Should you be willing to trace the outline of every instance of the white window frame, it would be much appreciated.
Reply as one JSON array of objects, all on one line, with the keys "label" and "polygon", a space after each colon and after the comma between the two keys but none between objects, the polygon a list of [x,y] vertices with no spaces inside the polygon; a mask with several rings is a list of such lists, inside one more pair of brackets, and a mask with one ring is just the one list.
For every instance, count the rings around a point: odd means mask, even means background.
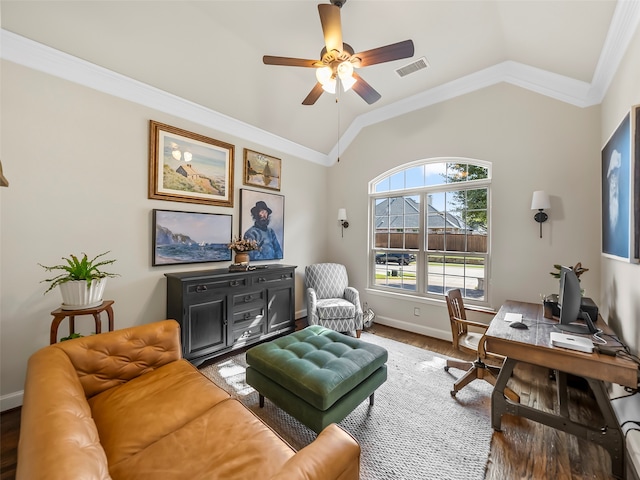
[{"label": "white window frame", "polygon": [[[411,162],[398,166],[383,173],[370,181],[369,186],[369,267],[370,272],[368,284],[368,289],[393,295],[442,300],[442,294],[427,292],[428,269],[427,256],[434,253],[453,254],[457,256],[481,257],[485,258],[484,285],[484,296],[482,300],[465,297],[466,303],[482,306],[489,306],[489,287],[491,256],[491,198],[492,166],[490,162],[472,158],[450,157],[438,157]],[[430,193],[476,189],[487,188],[487,252],[444,252],[426,250],[425,212],[427,195]],[[376,248],[375,243],[376,201],[382,198],[402,197],[419,196],[420,200],[418,247],[417,251],[393,248]],[[452,163],[465,164],[487,168],[487,178],[462,182],[445,183],[433,186],[427,186],[407,188],[382,192],[375,192],[375,187],[379,182],[400,172],[412,169],[419,166],[440,163]],[[380,252],[411,253],[416,254],[416,286],[415,290],[380,285],[376,285],[376,253]]]}]

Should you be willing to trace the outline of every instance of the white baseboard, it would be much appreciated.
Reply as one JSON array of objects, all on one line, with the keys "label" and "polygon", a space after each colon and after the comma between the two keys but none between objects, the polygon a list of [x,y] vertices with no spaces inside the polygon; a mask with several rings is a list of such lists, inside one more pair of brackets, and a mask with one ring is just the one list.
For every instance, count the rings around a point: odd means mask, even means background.
[{"label": "white baseboard", "polygon": [[445,331],[426,326],[415,324],[392,318],[376,315],[374,322],[384,325],[419,334],[425,335],[431,337],[449,341],[452,341],[452,336],[451,331],[447,330]]},{"label": "white baseboard", "polygon": [[0,411],[4,412],[4,411],[12,409],[21,406],[23,403],[23,399],[24,391],[18,391],[20,392],[15,392],[5,395],[0,396]]}]

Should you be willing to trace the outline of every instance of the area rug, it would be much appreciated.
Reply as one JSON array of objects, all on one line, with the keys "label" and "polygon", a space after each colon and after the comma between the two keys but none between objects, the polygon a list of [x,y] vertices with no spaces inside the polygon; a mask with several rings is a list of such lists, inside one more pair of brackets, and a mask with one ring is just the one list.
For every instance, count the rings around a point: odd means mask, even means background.
[{"label": "area rug", "polygon": [[[488,383],[480,381],[473,382],[458,393],[455,398],[450,395],[453,382],[464,373],[453,369],[444,373],[446,358],[435,353],[378,336],[363,332],[361,339],[385,347],[389,353],[387,381],[375,391],[375,404],[371,407],[366,400],[339,424],[355,437],[361,446],[361,480],[476,480],[484,478],[492,434],[490,419],[490,399],[492,388]],[[265,408],[259,408],[257,391],[245,383],[246,356],[242,353],[200,369],[203,373],[249,408],[297,450],[311,443],[316,437],[315,433],[265,399]]]}]

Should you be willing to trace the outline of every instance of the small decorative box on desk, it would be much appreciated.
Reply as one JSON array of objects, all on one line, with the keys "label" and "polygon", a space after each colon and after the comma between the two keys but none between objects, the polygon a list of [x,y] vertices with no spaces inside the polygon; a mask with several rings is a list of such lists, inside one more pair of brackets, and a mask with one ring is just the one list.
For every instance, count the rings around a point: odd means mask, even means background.
[{"label": "small decorative box on desk", "polygon": [[228,268],[193,272],[167,273],[167,317],[177,320],[181,326],[183,357],[196,365],[236,349],[257,343],[263,340],[293,332],[295,328],[295,266],[275,264],[245,271],[230,272]]}]

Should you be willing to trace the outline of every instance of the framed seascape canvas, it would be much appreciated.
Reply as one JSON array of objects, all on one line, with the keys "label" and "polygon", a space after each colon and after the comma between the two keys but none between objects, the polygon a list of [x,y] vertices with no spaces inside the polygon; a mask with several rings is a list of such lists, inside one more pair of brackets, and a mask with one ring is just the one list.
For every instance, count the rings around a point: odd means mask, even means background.
[{"label": "framed seascape canvas", "polygon": [[232,229],[232,215],[162,210],[153,209],[153,255],[152,266],[227,261],[231,260],[231,252],[228,247],[231,241]]},{"label": "framed seascape canvas", "polygon": [[274,260],[283,258],[284,242],[284,196],[276,194],[256,191],[241,188],[240,205],[240,230],[242,237],[254,240],[259,244],[259,249],[249,252],[250,260]]},{"label": "framed seascape canvas", "polygon": [[627,113],[602,150],[602,252],[605,256],[626,261],[637,261],[634,253],[635,243],[633,210],[634,194],[634,164],[632,154],[631,113]]},{"label": "framed seascape canvas", "polygon": [[152,120],[150,124],[149,173],[149,198],[163,200],[233,207],[234,146],[217,140],[174,127],[156,122]]},{"label": "framed seascape canvas", "polygon": [[280,159],[244,148],[244,178],[243,183],[247,185],[265,188],[280,191],[281,187],[281,159]]}]

